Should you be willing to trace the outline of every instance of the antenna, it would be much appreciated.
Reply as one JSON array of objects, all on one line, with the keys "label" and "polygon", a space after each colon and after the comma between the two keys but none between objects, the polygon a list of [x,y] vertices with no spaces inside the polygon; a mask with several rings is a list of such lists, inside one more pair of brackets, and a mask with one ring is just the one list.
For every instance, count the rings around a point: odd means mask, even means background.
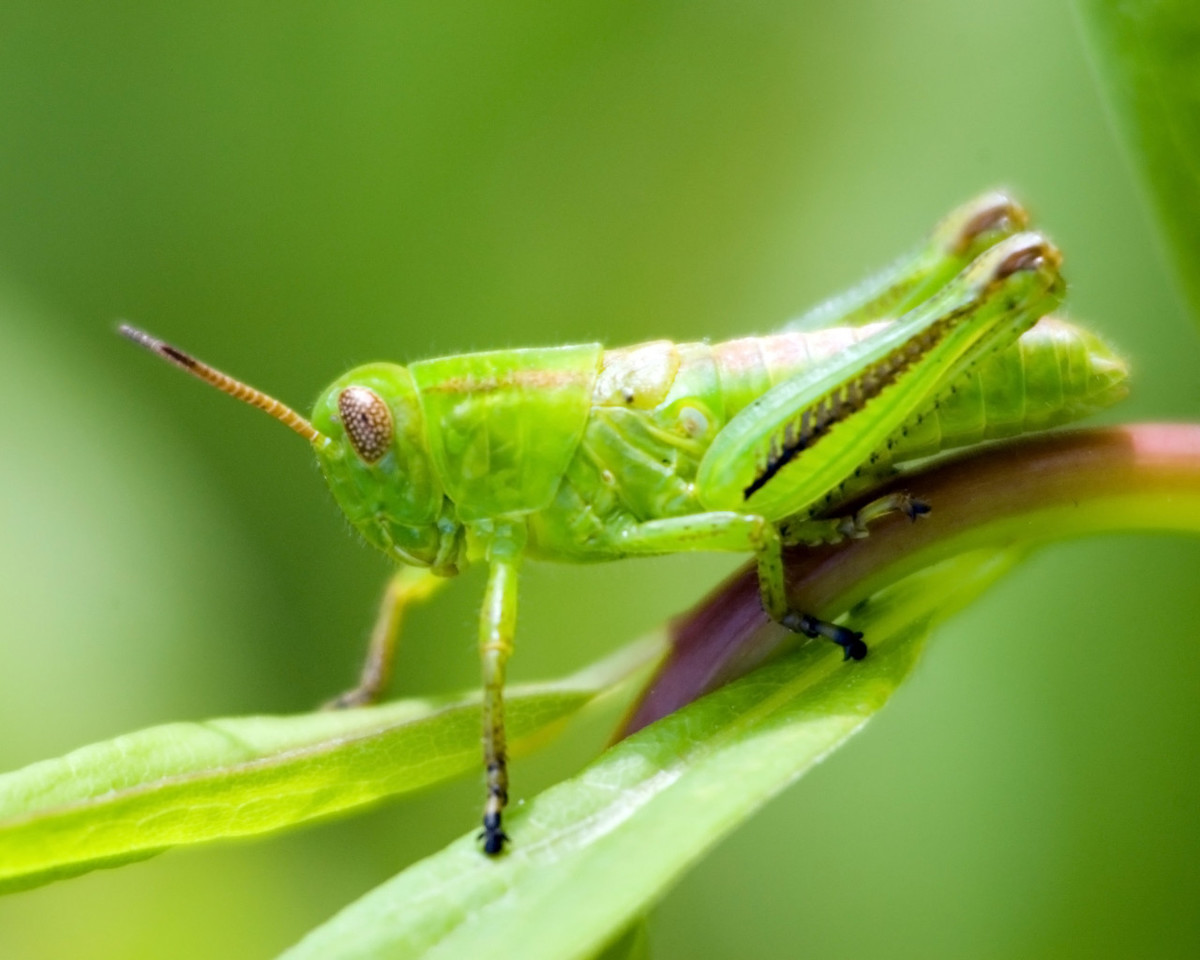
[{"label": "antenna", "polygon": [[123,323],[117,328],[120,334],[234,398],[258,408],[281,422],[313,444],[323,447],[330,443],[329,438],[316,429],[310,422],[288,406],[270,396],[211,367],[188,354],[132,326]]}]

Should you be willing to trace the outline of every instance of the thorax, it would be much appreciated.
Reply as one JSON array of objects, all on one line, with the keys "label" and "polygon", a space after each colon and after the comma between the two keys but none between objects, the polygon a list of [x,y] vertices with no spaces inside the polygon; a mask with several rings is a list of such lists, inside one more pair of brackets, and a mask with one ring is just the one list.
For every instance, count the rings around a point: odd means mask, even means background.
[{"label": "thorax", "polygon": [[694,483],[698,465],[712,442],[731,417],[766,390],[814,362],[805,335],[783,334],[716,344],[660,341],[605,352],[580,442],[565,471],[553,503],[530,518],[532,550],[545,556],[578,559],[607,559],[614,533],[626,525],[701,512]]}]

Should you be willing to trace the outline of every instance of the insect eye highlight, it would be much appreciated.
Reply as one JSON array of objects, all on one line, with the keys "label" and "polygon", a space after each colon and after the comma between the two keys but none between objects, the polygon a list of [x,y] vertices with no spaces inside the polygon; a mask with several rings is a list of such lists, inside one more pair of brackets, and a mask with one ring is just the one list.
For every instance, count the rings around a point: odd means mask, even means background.
[{"label": "insect eye highlight", "polygon": [[392,413],[386,402],[377,394],[368,388],[360,386],[351,386],[341,391],[338,397],[337,405],[346,434],[358,455],[367,463],[374,463],[383,457],[391,447],[394,434]]}]

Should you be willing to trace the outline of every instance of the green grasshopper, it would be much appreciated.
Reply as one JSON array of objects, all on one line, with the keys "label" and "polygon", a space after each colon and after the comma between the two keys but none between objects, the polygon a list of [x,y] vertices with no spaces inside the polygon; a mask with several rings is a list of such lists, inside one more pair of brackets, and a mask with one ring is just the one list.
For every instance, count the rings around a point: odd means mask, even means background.
[{"label": "green grasshopper", "polygon": [[474,562],[489,565],[479,629],[483,687],[483,747],[487,784],[481,839],[487,855],[499,854],[507,841],[501,821],[508,790],[502,690],[516,622],[518,572],[524,558],[577,563],[703,550],[744,552],[755,556],[765,613],[792,631],[838,644],[849,661],[868,654],[861,633],[788,607],[781,549],[865,536],[869,526],[889,514],[920,515],[930,507],[907,494],[880,498],[843,517],[836,508],[908,460],[979,441],[1054,426],[1107,406],[1125,393],[1126,368],[1098,338],[1083,330],[1048,317],[1063,295],[1059,253],[1043,235],[1027,231],[1025,212],[1006,196],[990,193],[954,211],[922,247],[877,277],[772,335],[716,344],[657,341],[611,351],[594,344],[485,352],[399,365],[379,362],[354,369],[331,384],[317,401],[310,421],[279,402],[141,331],[122,325],[121,333],[212,385],[271,414],[310,442],[337,503],[364,537],[403,567],[389,582],[359,685],[331,704],[347,707],[376,701],[388,682],[404,607]]}]

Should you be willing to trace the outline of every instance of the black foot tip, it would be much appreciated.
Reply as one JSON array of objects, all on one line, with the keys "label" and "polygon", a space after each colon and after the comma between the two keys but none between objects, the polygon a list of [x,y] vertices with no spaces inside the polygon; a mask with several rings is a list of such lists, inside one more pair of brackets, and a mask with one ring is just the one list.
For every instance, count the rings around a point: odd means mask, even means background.
[{"label": "black foot tip", "polygon": [[485,831],[479,835],[483,842],[483,852],[489,856],[499,856],[503,851],[505,843],[509,841],[508,837],[504,832],[499,830],[493,831]]},{"label": "black foot tip", "polygon": [[484,816],[483,829],[476,839],[483,840],[483,852],[489,856],[497,856],[503,852],[504,845],[509,839],[502,829],[499,813],[490,813]]},{"label": "black foot tip", "polygon": [[865,658],[868,652],[868,648],[862,638],[862,633],[851,633],[848,637],[837,641],[843,648],[843,660],[850,660],[859,661]]},{"label": "black foot tip", "polygon": [[931,506],[927,502],[915,499],[911,499],[907,504],[904,512],[911,522],[915,522],[919,516],[925,515],[931,512]]}]

